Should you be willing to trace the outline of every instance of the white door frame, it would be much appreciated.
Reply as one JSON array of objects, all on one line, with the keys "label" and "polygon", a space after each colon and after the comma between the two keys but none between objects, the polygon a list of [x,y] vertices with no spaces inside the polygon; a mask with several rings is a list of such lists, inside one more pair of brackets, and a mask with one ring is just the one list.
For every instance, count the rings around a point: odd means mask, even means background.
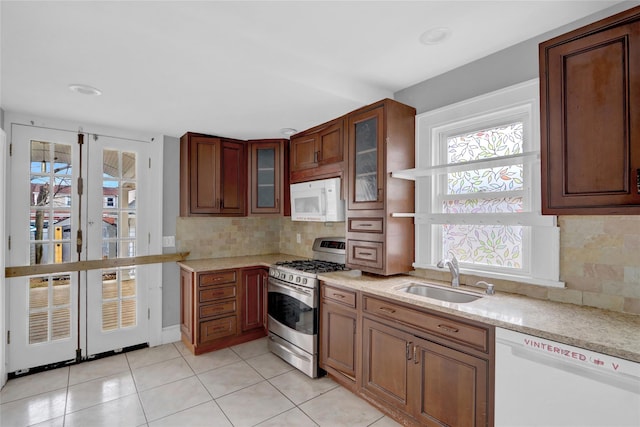
[{"label": "white door frame", "polygon": [[[162,186],[163,168],[163,135],[144,132],[139,132],[107,127],[94,124],[46,118],[19,113],[5,112],[5,129],[7,129],[7,141],[12,141],[11,124],[17,124],[88,133],[147,142],[155,146],[150,152],[150,161],[151,167],[148,171],[150,182],[155,182]],[[149,345],[154,346],[162,344],[162,269],[160,264],[153,264],[154,268],[150,268],[148,287],[149,324]],[[150,211],[158,213],[148,220],[150,233],[149,248],[149,254],[162,254],[162,191],[159,196],[150,201]],[[4,308],[4,313],[0,312],[3,322],[9,309],[7,297],[0,301]],[[2,346],[5,346],[8,323],[5,322],[0,328],[2,332]],[[1,363],[3,370],[6,365],[7,351],[3,351]],[[6,188],[6,196],[2,200],[11,200],[11,188]],[[7,178],[7,168],[3,168],[3,179]],[[2,244],[6,244],[7,235],[5,235]],[[0,298],[3,290],[0,286]],[[6,148],[1,151],[6,153]],[[2,271],[4,277],[4,265]],[[5,209],[2,210],[4,216]]]},{"label": "white door frame", "polygon": [[5,309],[6,305],[5,278],[5,260],[7,244],[5,237],[5,227],[6,191],[5,191],[8,175],[6,159],[6,151],[7,147],[6,140],[6,134],[4,130],[0,129],[0,165],[1,169],[0,176],[0,240],[2,247],[0,251],[0,330],[3,334],[0,338],[0,388],[7,382],[6,347],[6,326],[5,319],[9,312]]}]

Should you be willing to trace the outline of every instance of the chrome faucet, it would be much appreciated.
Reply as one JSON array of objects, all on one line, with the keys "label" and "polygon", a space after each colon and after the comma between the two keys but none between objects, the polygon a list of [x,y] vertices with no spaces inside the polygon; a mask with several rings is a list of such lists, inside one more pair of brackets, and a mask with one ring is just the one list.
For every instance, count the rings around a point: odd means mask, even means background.
[{"label": "chrome faucet", "polygon": [[452,276],[452,280],[451,283],[452,287],[459,287],[459,269],[458,262],[454,254],[450,260],[446,258],[441,260],[437,264],[437,268],[444,268],[448,266]]}]

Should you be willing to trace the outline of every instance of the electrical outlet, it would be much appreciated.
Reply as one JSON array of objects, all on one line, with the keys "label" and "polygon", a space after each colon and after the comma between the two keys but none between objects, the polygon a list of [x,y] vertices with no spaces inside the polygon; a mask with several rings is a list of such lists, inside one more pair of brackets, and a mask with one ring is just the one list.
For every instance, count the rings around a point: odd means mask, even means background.
[{"label": "electrical outlet", "polygon": [[296,241],[299,245],[301,242],[301,235],[302,234],[298,233],[296,235]]},{"label": "electrical outlet", "polygon": [[162,241],[163,248],[164,247],[175,247],[175,236],[163,236]]}]

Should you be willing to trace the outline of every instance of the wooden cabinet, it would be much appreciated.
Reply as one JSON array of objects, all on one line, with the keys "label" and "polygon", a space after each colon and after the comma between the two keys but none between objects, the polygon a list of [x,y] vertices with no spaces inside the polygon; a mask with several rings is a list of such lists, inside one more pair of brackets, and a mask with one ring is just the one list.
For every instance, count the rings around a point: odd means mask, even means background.
[{"label": "wooden cabinet", "polygon": [[285,152],[289,141],[282,139],[256,140],[249,141],[249,198],[250,202],[249,215],[259,215],[272,214],[281,215],[285,213],[285,207],[288,202],[289,186],[289,175],[288,170],[285,166]]},{"label": "wooden cabinet", "polygon": [[[260,295],[255,295],[256,286],[249,282],[248,286],[243,283],[240,271],[236,269],[195,272],[181,268],[181,334],[183,342],[195,355],[248,341],[266,335],[262,326],[263,306],[254,304],[256,300],[264,301],[262,283],[260,283]],[[252,301],[253,305],[245,307],[243,303],[246,299]],[[259,312],[249,312],[250,308]]]},{"label": "wooden cabinet", "polygon": [[395,414],[408,424],[427,426],[453,425],[458,426],[482,426],[493,425],[493,328],[447,317],[376,297],[363,295],[362,365],[362,394],[387,408],[389,412]]},{"label": "wooden cabinet", "polygon": [[348,165],[346,230],[347,246],[347,266],[376,274],[389,275],[411,271],[414,258],[414,230],[412,218],[392,215],[399,213],[413,213],[415,204],[414,182],[390,177],[392,171],[415,167],[415,108],[387,99],[355,111],[346,116],[349,159]]},{"label": "wooden cabinet", "polygon": [[245,142],[192,133],[187,133],[181,138],[180,181],[180,216],[208,216],[215,215],[242,216],[246,215],[246,197],[247,165],[246,146]]},{"label": "wooden cabinet", "polygon": [[265,329],[266,293],[265,293],[268,277],[268,269],[262,268],[242,269],[241,314],[241,328],[243,332],[258,328]]},{"label": "wooden cabinet", "polygon": [[190,343],[193,343],[194,333],[195,313],[193,309],[193,298],[195,294],[194,283],[191,272],[181,268],[180,273],[180,295],[181,299],[180,310],[180,321],[181,335],[183,340]]},{"label": "wooden cabinet", "polygon": [[640,108],[640,6],[540,44],[541,124],[542,208],[543,214],[640,214]]},{"label": "wooden cabinet", "polygon": [[346,153],[346,146],[343,131],[343,119],[340,118],[292,136],[290,142],[290,148],[291,182],[293,183],[325,178],[343,176]]},{"label": "wooden cabinet", "polygon": [[321,283],[321,299],[320,314],[321,318],[320,331],[320,367],[332,375],[334,379],[344,386],[355,392],[357,384],[359,353],[359,336],[358,317],[356,309],[357,294],[353,291],[327,285]]}]

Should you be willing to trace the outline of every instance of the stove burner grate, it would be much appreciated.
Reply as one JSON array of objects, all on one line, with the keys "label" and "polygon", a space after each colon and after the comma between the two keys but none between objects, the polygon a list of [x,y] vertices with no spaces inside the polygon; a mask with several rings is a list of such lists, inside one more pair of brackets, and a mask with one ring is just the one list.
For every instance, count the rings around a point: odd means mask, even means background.
[{"label": "stove burner grate", "polygon": [[305,272],[316,273],[330,272],[337,271],[348,270],[348,268],[343,264],[333,262],[316,260],[296,260],[292,261],[287,261],[277,262],[275,266],[280,266]]}]

